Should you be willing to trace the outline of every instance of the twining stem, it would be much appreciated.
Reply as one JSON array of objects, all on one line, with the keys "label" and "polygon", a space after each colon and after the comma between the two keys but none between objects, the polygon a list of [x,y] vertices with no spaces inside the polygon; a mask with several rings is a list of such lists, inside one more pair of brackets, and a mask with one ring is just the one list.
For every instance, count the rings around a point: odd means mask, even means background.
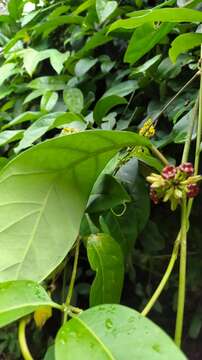
[{"label": "twining stem", "polygon": [[186,197],[184,197],[182,202],[181,223],[181,230],[180,251],[180,260],[179,281],[178,295],[177,316],[176,322],[175,337],[175,341],[176,345],[180,347],[181,346],[181,342],[183,329],[184,309],[185,302],[186,282],[186,269],[187,247],[187,204]]},{"label": "twining stem", "polygon": [[75,252],[73,268],[70,282],[67,297],[65,303],[66,311],[64,311],[64,314],[63,323],[65,323],[67,319],[69,305],[70,305],[71,300],[74,288],[74,286],[76,278],[78,262],[79,254],[80,243],[80,239],[79,236],[76,242]]},{"label": "twining stem", "polygon": [[168,265],[163,277],[158,286],[156,290],[145,307],[141,313],[143,316],[147,316],[147,315],[156,302],[164,288],[170,276],[175,264],[176,260],[178,256],[178,253],[180,241],[180,236],[181,238],[180,231],[175,241],[171,257]]},{"label": "twining stem", "polygon": [[21,352],[23,356],[24,360],[33,360],[33,357],[32,357],[27,344],[25,330],[26,332],[26,326],[28,322],[28,319],[26,318],[22,318],[20,321],[19,325],[18,334],[18,339]]},{"label": "twining stem", "polygon": [[159,118],[163,113],[172,103],[194,80],[200,75],[200,71],[197,71],[189,81],[175,94],[161,110],[153,119],[153,123],[155,124],[156,127]]}]

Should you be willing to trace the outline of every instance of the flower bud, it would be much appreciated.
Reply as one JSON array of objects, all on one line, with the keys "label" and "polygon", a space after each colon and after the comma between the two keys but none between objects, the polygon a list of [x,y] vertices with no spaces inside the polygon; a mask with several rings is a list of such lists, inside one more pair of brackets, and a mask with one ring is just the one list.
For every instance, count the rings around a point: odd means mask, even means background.
[{"label": "flower bud", "polygon": [[176,174],[177,170],[176,170],[175,166],[171,165],[167,165],[167,167],[166,165],[162,171],[162,175],[164,179],[169,180],[174,178]]},{"label": "flower bud", "polygon": [[180,171],[184,173],[188,176],[192,176],[194,173],[194,169],[192,163],[188,162],[182,164],[178,167]]},{"label": "flower bud", "polygon": [[156,191],[151,188],[150,189],[150,196],[151,200],[155,203],[153,204],[158,204],[159,203],[159,199]]},{"label": "flower bud", "polygon": [[187,187],[187,195],[189,198],[193,198],[197,196],[199,192],[199,186],[196,184],[189,184]]}]

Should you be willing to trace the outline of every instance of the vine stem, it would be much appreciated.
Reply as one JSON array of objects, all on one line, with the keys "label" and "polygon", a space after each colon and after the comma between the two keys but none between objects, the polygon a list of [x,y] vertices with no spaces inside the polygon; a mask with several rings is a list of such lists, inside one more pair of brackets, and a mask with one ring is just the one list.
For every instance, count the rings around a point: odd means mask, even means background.
[{"label": "vine stem", "polygon": [[25,330],[26,332],[26,326],[28,322],[28,318],[23,318],[20,320],[18,332],[18,337],[20,349],[23,356],[24,360],[34,360],[30,352],[27,344]]},{"label": "vine stem", "polygon": [[68,292],[66,299],[65,304],[64,314],[63,323],[65,323],[67,319],[69,308],[69,307],[71,300],[74,288],[76,278],[78,263],[79,254],[80,242],[80,237],[78,237],[76,243],[74,261],[73,268],[70,282]]},{"label": "vine stem", "polygon": [[171,257],[168,265],[163,277],[158,286],[156,290],[145,307],[141,313],[143,316],[147,316],[147,315],[154,305],[159,297],[167,282],[170,276],[176,261],[178,255],[180,240],[180,235],[181,237],[180,231],[175,241]]},{"label": "vine stem", "polygon": [[180,260],[179,281],[178,297],[177,314],[176,324],[175,335],[175,341],[176,345],[180,347],[181,346],[181,342],[183,329],[184,309],[185,303],[186,281],[186,269],[187,247],[187,204],[186,197],[183,197],[182,201],[181,220],[181,231],[180,252]]},{"label": "vine stem", "polygon": [[161,110],[153,119],[153,123],[155,124],[156,127],[159,118],[163,113],[172,103],[194,80],[200,75],[200,71],[197,71],[188,82],[186,82],[184,86],[175,94]]},{"label": "vine stem", "polygon": [[161,152],[153,145],[152,144],[151,149],[152,153],[158,158],[159,158],[159,160],[163,163],[161,164],[168,165],[169,163],[168,161]]}]

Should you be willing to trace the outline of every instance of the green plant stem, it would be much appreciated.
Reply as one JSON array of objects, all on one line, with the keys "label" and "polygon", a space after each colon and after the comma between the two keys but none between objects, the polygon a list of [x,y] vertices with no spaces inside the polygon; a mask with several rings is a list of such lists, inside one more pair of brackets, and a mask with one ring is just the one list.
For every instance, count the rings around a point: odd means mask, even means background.
[{"label": "green plant stem", "polygon": [[162,163],[162,164],[166,165],[170,164],[169,163],[162,153],[153,145],[152,144],[151,149],[152,153],[158,158],[159,158],[159,159]]},{"label": "green plant stem", "polygon": [[145,307],[141,313],[143,316],[147,316],[147,315],[154,305],[158,299],[166,284],[171,274],[175,264],[176,260],[178,256],[178,253],[180,241],[180,231],[175,241],[171,257],[168,265],[163,277],[158,286],[156,290]]},{"label": "green plant stem", "polygon": [[80,243],[80,239],[79,236],[76,242],[75,252],[73,268],[70,282],[67,297],[65,303],[64,315],[63,322],[64,323],[66,322],[68,314],[69,308],[69,307],[71,300],[74,288],[76,277],[78,263],[79,253]]},{"label": "green plant stem", "polygon": [[200,72],[201,71],[197,71],[189,81],[174,95],[162,109],[153,119],[153,123],[155,124],[156,127],[159,118],[163,113],[173,102],[194,80],[199,76]]},{"label": "green plant stem", "polygon": [[23,318],[20,320],[18,332],[18,336],[19,344],[22,355],[24,359],[25,360],[33,360],[33,357],[32,357],[27,344],[25,330],[26,332],[26,326],[28,321],[27,318]]},{"label": "green plant stem", "polygon": [[184,309],[185,303],[186,281],[186,269],[187,247],[187,204],[186,197],[184,197],[182,203],[181,227],[180,253],[180,260],[179,281],[178,297],[177,314],[176,324],[175,335],[175,341],[176,345],[180,347],[181,346],[181,342],[183,329]]}]

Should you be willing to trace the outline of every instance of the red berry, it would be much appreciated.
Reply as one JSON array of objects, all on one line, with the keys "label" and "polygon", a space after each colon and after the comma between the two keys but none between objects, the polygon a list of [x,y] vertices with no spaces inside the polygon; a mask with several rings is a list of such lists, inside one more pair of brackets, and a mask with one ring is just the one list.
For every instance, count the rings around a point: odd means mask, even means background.
[{"label": "red berry", "polygon": [[192,176],[194,173],[194,169],[192,163],[188,162],[184,163],[179,166],[179,170],[184,173],[185,173],[189,176]]},{"label": "red berry", "polygon": [[163,178],[169,180],[174,178],[176,174],[177,171],[175,166],[171,165],[167,165],[167,167],[166,165],[162,171],[162,174]]},{"label": "red berry", "polygon": [[155,203],[153,204],[158,204],[159,203],[159,199],[157,193],[154,189],[150,188],[150,196],[151,200]]},{"label": "red berry", "polygon": [[187,195],[189,198],[193,198],[197,196],[199,192],[199,190],[200,190],[198,185],[196,184],[189,184],[187,187],[188,193],[187,191]]}]

